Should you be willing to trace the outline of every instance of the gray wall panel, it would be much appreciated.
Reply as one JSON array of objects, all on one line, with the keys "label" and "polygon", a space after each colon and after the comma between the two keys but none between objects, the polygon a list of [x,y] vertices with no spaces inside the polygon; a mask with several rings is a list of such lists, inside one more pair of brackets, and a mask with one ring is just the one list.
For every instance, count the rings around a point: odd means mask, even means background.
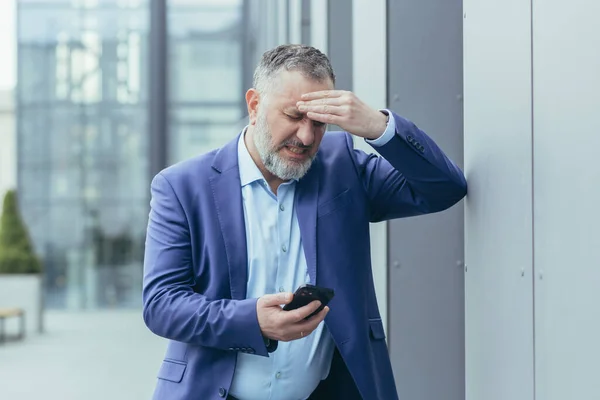
[{"label": "gray wall panel", "polygon": [[[464,400],[464,291],[463,258],[463,202],[448,210],[438,214],[394,221],[389,224],[389,258],[391,265],[389,276],[389,346],[400,398],[419,400],[441,399],[450,400]],[[429,0],[420,2],[402,0],[388,2],[388,56],[389,102],[392,109],[413,121],[433,138],[450,157],[462,166],[463,151],[462,130],[462,3],[458,0]]]},{"label": "gray wall panel", "polygon": [[464,119],[465,165],[469,187],[465,217],[465,248],[467,268],[465,281],[466,357],[466,400],[532,400],[534,396],[533,343],[532,222],[532,131],[531,98],[531,21],[530,3],[517,0],[464,0],[464,87],[465,92]]},{"label": "gray wall panel", "polygon": [[150,0],[150,29],[149,46],[150,50],[149,59],[149,99],[148,103],[149,127],[149,180],[168,165],[169,143],[168,120],[167,116],[168,104],[168,46],[167,7],[166,0]]},{"label": "gray wall panel", "polygon": [[[353,74],[352,31],[353,27],[352,22],[352,0],[328,0],[328,17],[329,21],[328,26],[328,57],[329,57],[336,76],[336,89],[343,90],[352,90]],[[338,125],[329,125],[327,130],[334,131],[342,130]]]},{"label": "gray wall panel", "polygon": [[301,44],[311,45],[311,0],[301,0],[301,16],[302,14],[301,21]]},{"label": "gray wall panel", "polygon": [[537,399],[550,400],[576,399],[581,400],[600,399],[600,382],[598,378],[598,361],[600,357],[600,324],[598,308],[600,301],[600,233],[598,229],[600,198],[600,167],[597,159],[600,146],[600,3],[596,0],[572,0],[567,6],[564,1],[547,0],[534,3],[533,13],[534,141],[534,212],[535,239],[534,243],[536,278],[535,288],[536,384]]},{"label": "gray wall panel", "polygon": [[337,89],[346,90],[352,90],[352,81],[353,77],[352,72],[352,0],[329,0],[329,9],[328,14],[329,18],[328,31],[329,44],[328,47],[328,55],[336,74],[336,85]]}]

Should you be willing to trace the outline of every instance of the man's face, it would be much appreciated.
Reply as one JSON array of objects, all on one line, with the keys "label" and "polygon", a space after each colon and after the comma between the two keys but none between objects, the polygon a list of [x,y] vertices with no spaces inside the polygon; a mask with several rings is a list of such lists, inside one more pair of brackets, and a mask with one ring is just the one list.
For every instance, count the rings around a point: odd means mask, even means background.
[{"label": "man's face", "polygon": [[257,111],[253,137],[255,146],[266,169],[272,174],[283,180],[299,179],[307,173],[316,155],[321,141],[326,130],[326,125],[317,121],[313,121],[297,110],[296,103],[301,100],[301,95],[306,93],[333,89],[332,81],[316,82],[304,77],[298,72],[281,71],[275,79],[272,89],[268,94],[268,98],[259,102]]}]

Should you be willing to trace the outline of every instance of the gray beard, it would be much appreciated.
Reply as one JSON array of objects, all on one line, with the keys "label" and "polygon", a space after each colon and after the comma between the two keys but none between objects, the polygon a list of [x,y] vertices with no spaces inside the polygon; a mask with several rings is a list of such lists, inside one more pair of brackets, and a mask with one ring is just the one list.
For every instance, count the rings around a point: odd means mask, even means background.
[{"label": "gray beard", "polygon": [[286,142],[278,148],[274,148],[272,144],[272,136],[267,124],[265,116],[259,113],[256,124],[254,128],[253,140],[263,164],[268,171],[275,176],[285,181],[294,179],[299,180],[308,172],[316,156],[316,153],[304,162],[298,162],[281,157],[277,152],[287,144],[299,145],[293,141]]}]

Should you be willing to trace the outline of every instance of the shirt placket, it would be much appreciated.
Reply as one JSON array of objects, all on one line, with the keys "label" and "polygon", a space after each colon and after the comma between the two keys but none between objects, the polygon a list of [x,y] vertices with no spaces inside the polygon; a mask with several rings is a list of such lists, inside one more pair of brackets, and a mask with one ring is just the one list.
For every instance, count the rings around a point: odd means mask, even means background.
[{"label": "shirt placket", "polygon": [[[290,184],[285,184],[278,187],[277,204],[277,228],[279,257],[278,258],[276,286],[279,292],[293,292],[294,288],[291,287],[294,274],[290,269],[290,255],[293,249],[290,248],[291,240],[292,205],[290,199],[292,193]],[[281,390],[280,382],[287,377],[282,374],[282,365],[280,365],[281,360],[275,358],[273,377],[274,385],[272,388],[272,396]]]},{"label": "shirt placket", "polygon": [[278,191],[277,202],[277,225],[279,248],[280,256],[278,260],[277,271],[277,287],[279,292],[292,291],[295,288],[289,287],[291,274],[289,270],[290,264],[290,255],[293,249],[290,248],[291,242],[291,216],[292,210],[289,204],[290,192],[290,184],[281,185]]}]

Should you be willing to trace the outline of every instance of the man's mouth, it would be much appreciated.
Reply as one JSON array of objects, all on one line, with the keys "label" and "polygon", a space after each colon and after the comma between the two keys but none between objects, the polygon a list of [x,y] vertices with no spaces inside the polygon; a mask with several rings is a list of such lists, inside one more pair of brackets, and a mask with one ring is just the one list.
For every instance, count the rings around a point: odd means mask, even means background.
[{"label": "man's mouth", "polygon": [[295,159],[299,161],[304,161],[309,155],[310,148],[304,147],[299,147],[290,145],[286,145],[282,148],[284,149],[286,154],[289,159]]},{"label": "man's mouth", "polygon": [[304,149],[294,146],[285,146],[285,148],[292,152],[296,154],[303,154],[307,152],[309,150],[305,148]]}]

